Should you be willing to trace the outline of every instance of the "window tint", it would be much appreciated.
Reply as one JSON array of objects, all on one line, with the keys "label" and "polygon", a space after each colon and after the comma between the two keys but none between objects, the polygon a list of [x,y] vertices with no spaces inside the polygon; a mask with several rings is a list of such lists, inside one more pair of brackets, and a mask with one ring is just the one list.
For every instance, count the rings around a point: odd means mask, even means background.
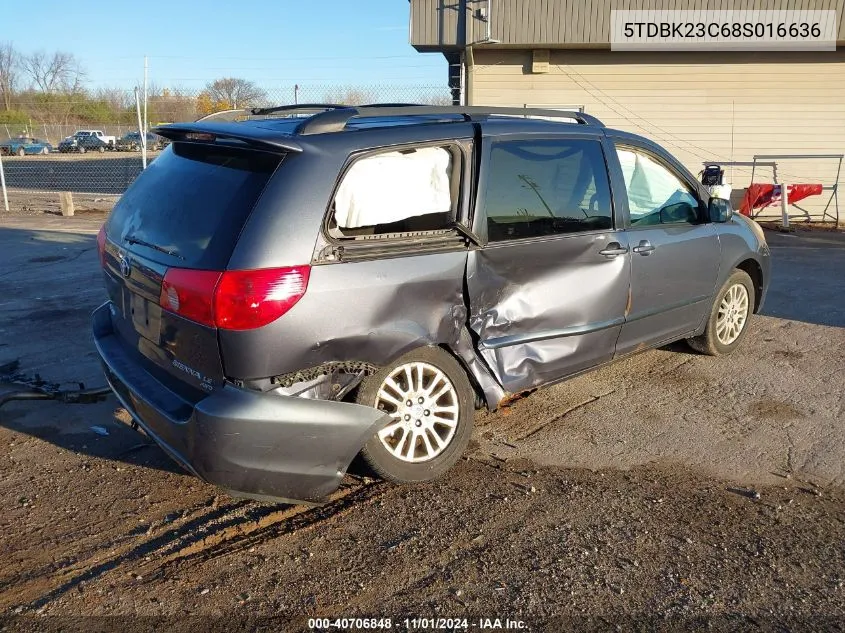
[{"label": "window tint", "polygon": [[225,268],[240,233],[253,207],[281,159],[278,155],[232,148],[176,143],[150,164],[133,183],[116,205],[107,223],[107,233],[112,239],[121,241],[131,236],[177,253],[184,266],[202,268]]},{"label": "window tint", "polygon": [[354,162],[344,175],[335,195],[329,231],[335,237],[363,237],[377,235],[383,236],[422,231],[444,230],[450,227],[455,216],[460,179],[459,174],[460,160],[456,159],[457,153],[446,147],[423,147],[384,152],[361,158]]},{"label": "window tint", "polygon": [[631,222],[633,226],[686,223],[693,224],[698,223],[698,200],[687,185],[667,168],[644,153],[637,152],[630,149],[616,148],[621,165],[626,187]]},{"label": "window tint", "polygon": [[612,228],[611,199],[605,162],[600,142],[592,140],[567,139],[563,140],[525,140],[500,142],[493,145],[488,168],[484,201],[487,222],[488,240],[493,241],[607,229]]}]

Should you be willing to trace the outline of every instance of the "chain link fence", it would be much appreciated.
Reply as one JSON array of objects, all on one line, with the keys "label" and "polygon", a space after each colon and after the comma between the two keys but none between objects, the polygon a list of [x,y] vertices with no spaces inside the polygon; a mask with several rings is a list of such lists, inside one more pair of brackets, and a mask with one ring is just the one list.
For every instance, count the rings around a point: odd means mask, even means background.
[{"label": "chain link fence", "polygon": [[[137,135],[138,124],[131,124],[133,112],[116,111],[112,121],[77,118],[73,121],[57,119],[69,116],[61,113],[44,114],[41,120],[0,124],[0,149],[10,211],[60,213],[59,192],[71,192],[77,212],[109,210],[142,170],[142,157],[131,135]],[[295,85],[290,87],[264,92],[258,101],[248,104],[261,106],[300,103],[337,103],[344,104],[389,103],[452,104],[450,89],[444,86],[385,85],[345,86]],[[149,127],[170,123],[191,121],[213,112],[238,107],[238,103],[212,102],[202,93],[150,94],[147,106]],[[62,146],[61,142],[79,130],[97,130],[106,137],[105,147],[93,143],[83,152],[79,148]],[[160,152],[157,147],[148,153],[148,162],[154,160]],[[4,202],[0,198],[0,212]]]}]

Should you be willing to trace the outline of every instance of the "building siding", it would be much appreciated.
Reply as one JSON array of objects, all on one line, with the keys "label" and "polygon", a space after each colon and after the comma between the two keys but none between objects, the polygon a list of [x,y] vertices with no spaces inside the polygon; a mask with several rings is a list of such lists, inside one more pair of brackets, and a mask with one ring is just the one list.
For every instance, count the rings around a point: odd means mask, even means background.
[{"label": "building siding", "polygon": [[[611,10],[661,9],[674,10],[695,10],[760,9],[787,10],[808,9],[837,11],[838,41],[845,42],[845,0],[722,0],[589,0],[490,0],[492,16],[491,25],[491,36],[505,46],[564,47],[609,47]],[[463,47],[483,41],[487,31],[486,23],[478,14],[478,10],[487,8],[488,0],[410,0],[410,43],[421,51]]]},{"label": "building siding", "polygon": [[[468,103],[478,105],[584,106],[587,112],[600,118],[608,126],[644,135],[662,144],[696,174],[705,160],[750,160],[754,154],[808,154],[845,152],[845,48],[835,52],[794,54],[708,53],[615,53],[608,51],[551,50],[549,73],[531,74],[531,50],[477,49],[468,76]],[[831,184],[836,176],[836,160],[778,160],[781,181]],[[736,167],[730,175],[734,188],[748,186],[751,170]],[[821,211],[823,198],[812,198],[803,205],[815,220]],[[762,169],[754,180],[770,183],[771,171]],[[845,180],[840,174],[840,187]]]}]

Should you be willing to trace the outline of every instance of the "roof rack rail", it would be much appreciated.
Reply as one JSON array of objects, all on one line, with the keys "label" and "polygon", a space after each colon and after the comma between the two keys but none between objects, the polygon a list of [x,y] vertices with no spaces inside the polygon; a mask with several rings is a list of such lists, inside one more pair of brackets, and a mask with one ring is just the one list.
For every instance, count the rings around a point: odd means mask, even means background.
[{"label": "roof rack rail", "polygon": [[384,108],[389,107],[391,108],[396,107],[426,107],[426,104],[403,102],[386,102],[382,103],[364,104],[352,106],[345,106],[348,107],[354,107],[358,109],[363,108],[375,108],[380,107]]},{"label": "roof rack rail", "polygon": [[249,113],[246,109],[239,108],[237,109],[230,109],[211,113],[203,116],[197,119],[196,122],[205,121],[212,119],[220,119],[234,121],[238,116],[242,116]]},{"label": "roof rack rail", "polygon": [[271,114],[278,112],[284,112],[295,113],[300,112],[305,113],[312,112],[321,112],[329,110],[346,109],[351,107],[347,105],[337,104],[311,103],[284,105],[259,108],[259,107],[249,109],[249,113],[257,116]]},{"label": "roof rack rail", "polygon": [[484,120],[490,116],[535,117],[573,119],[580,124],[604,127],[603,123],[597,118],[582,112],[534,108],[476,106],[426,106],[387,104],[373,104],[365,106],[352,106],[324,111],[309,118],[297,127],[296,134],[303,135],[342,131],[351,119],[365,117],[388,116],[462,116],[465,121],[473,121]]}]

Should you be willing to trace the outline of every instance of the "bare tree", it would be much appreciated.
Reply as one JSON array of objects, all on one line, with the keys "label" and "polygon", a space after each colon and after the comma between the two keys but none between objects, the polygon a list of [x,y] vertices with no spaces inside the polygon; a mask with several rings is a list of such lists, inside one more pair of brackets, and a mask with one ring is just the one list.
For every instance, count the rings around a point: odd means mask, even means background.
[{"label": "bare tree", "polygon": [[38,51],[22,58],[22,67],[29,77],[33,85],[39,90],[45,93],[72,93],[77,92],[81,89],[85,74],[80,63],[73,54],[58,51],[51,55],[42,51]]},{"label": "bare tree", "polygon": [[149,97],[149,112],[148,117],[151,122],[175,122],[192,121],[196,119],[197,113],[196,100],[190,91],[180,86],[175,86],[170,88],[164,88]]},{"label": "bare tree", "polygon": [[243,79],[242,78],[220,78],[204,87],[212,102],[226,105],[231,108],[242,108],[262,105],[266,98],[266,92],[260,88],[253,82]]},{"label": "bare tree", "polygon": [[130,90],[118,87],[102,87],[97,89],[94,94],[94,98],[107,104],[113,111],[122,111],[134,106],[134,99]]},{"label": "bare tree", "polygon": [[12,100],[17,89],[18,79],[18,75],[20,68],[20,56],[14,47],[11,42],[2,42],[0,45],[0,101],[6,111],[11,110]]}]

